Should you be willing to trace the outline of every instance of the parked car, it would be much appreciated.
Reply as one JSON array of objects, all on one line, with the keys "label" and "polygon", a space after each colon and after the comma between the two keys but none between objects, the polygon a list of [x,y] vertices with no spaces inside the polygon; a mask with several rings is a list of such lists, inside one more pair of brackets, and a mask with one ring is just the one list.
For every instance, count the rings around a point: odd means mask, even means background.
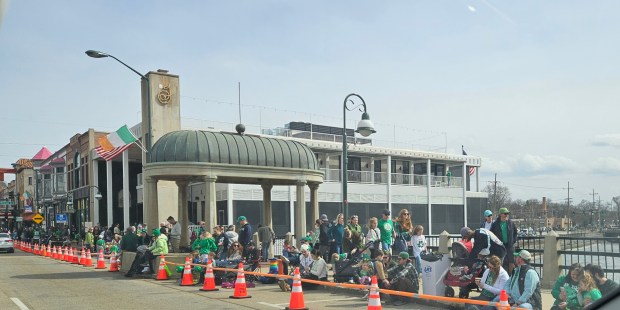
[{"label": "parked car", "polygon": [[13,253],[14,251],[14,246],[12,237],[7,233],[0,233],[0,251],[5,251],[9,253]]}]

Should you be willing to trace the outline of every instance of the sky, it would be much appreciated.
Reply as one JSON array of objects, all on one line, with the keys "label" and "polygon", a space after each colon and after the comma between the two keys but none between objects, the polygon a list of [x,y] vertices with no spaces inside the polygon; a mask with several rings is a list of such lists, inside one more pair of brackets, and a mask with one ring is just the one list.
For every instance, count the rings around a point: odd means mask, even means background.
[{"label": "sky", "polygon": [[[488,185],[495,178],[511,191],[513,199],[547,198],[559,202],[566,198],[569,181],[573,203],[592,199],[593,190],[604,204],[620,194],[620,131],[617,125],[620,94],[620,35],[620,3],[616,0],[584,1],[494,1],[490,0],[398,1],[158,1],[86,1],[0,0],[0,81],[1,101],[0,167],[8,167],[19,158],[32,158],[43,145],[53,152],[67,144],[71,136],[92,129],[112,132],[124,124],[131,126],[139,123],[140,97],[140,77],[110,58],[96,59],[84,55],[91,48],[111,54],[144,74],[161,68],[180,76],[182,125],[197,128],[211,126],[231,131],[240,118],[250,133],[299,121],[342,127],[343,99],[351,92],[362,96],[378,132],[372,137],[376,144],[460,154],[462,145],[469,155],[482,157],[480,186]],[[352,129],[362,114],[356,110],[347,113],[347,125]]]}]

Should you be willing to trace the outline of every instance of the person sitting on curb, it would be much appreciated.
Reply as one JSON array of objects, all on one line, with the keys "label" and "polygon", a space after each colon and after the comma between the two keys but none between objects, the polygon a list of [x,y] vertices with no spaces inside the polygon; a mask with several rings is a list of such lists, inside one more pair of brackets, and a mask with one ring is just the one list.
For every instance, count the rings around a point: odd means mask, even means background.
[{"label": "person sitting on curb", "polygon": [[[508,301],[511,306],[516,306],[520,308],[540,310],[542,309],[542,298],[541,293],[540,278],[537,272],[529,265],[532,257],[530,253],[526,250],[522,250],[519,252],[514,254],[515,258],[515,262],[517,266],[514,271],[512,276],[508,280],[503,288],[506,292],[508,296]],[[494,306],[484,306],[483,310],[493,310],[497,308]],[[500,296],[493,298],[493,302],[499,302]]]},{"label": "person sitting on curb", "polygon": [[[398,254],[398,265],[387,270],[388,278],[382,282],[385,287],[392,290],[402,291],[405,292],[418,293],[419,287],[418,274],[414,266],[409,258],[409,254],[403,251]],[[393,296],[390,298],[394,299],[393,305],[398,306],[408,303],[408,298],[400,296]]]},{"label": "person sitting on curb", "polygon": [[145,251],[143,255],[137,255],[130,269],[125,275],[126,277],[130,277],[137,272],[137,268],[140,264],[144,262],[148,262],[148,267],[146,267],[141,271],[142,273],[147,272],[153,273],[153,261],[157,256],[162,255],[168,254],[168,240],[165,235],[161,234],[160,229],[154,229],[152,234],[156,239],[154,243]]},{"label": "person sitting on curb", "polygon": [[560,309],[575,309],[579,307],[579,302],[577,296],[579,289],[579,280],[583,277],[584,273],[583,266],[579,263],[575,263],[570,266],[567,274],[559,276],[551,292],[552,295],[555,299],[554,303],[551,309],[555,310]]},{"label": "person sitting on curb", "polygon": [[[480,281],[476,281],[476,283],[481,290],[481,294],[470,299],[477,300],[490,301],[500,294],[501,291],[504,287],[509,278],[508,274],[502,266],[502,260],[496,256],[490,256],[487,260],[487,264],[488,268],[484,272]],[[465,309],[470,310],[474,310],[481,309],[483,306],[475,305],[470,305]]]},{"label": "person sitting on curb", "polygon": [[598,265],[589,264],[585,266],[585,270],[590,272],[594,278],[597,286],[603,296],[605,296],[620,286],[618,283],[610,279],[606,278],[602,268]]}]

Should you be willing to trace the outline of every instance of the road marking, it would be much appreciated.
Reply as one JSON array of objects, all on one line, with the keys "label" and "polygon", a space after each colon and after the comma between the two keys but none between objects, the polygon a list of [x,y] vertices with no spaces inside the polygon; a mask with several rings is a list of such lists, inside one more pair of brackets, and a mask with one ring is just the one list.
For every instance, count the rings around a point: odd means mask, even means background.
[{"label": "road marking", "polygon": [[12,297],[14,298],[9,298],[22,310],[29,310],[29,308],[18,298]]},{"label": "road marking", "polygon": [[[305,301],[304,304],[313,303],[329,302],[338,301],[356,300],[360,300],[359,298],[355,297],[351,297],[347,298],[329,299],[319,300]],[[288,306],[288,303],[277,304],[273,304],[265,302],[256,302],[259,304],[279,309],[283,309],[286,306]]]}]

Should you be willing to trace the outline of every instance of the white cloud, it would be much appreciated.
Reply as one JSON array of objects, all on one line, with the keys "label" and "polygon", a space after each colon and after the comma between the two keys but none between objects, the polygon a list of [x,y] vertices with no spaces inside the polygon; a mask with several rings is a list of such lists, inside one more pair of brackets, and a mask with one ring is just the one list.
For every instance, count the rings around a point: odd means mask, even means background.
[{"label": "white cloud", "polygon": [[505,160],[496,160],[492,158],[486,159],[483,161],[485,170],[494,173],[500,173],[509,174],[515,176],[536,176],[570,172],[579,170],[579,165],[571,159],[556,155],[544,155],[518,154]]},{"label": "white cloud", "polygon": [[617,175],[620,171],[620,159],[612,157],[602,157],[594,160],[591,165],[593,173],[602,174],[610,174]]},{"label": "white cloud", "polygon": [[595,136],[594,140],[591,145],[598,146],[605,146],[620,147],[620,134],[615,133],[617,134],[609,134],[599,135]]}]

